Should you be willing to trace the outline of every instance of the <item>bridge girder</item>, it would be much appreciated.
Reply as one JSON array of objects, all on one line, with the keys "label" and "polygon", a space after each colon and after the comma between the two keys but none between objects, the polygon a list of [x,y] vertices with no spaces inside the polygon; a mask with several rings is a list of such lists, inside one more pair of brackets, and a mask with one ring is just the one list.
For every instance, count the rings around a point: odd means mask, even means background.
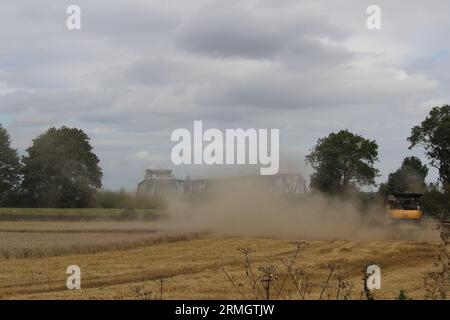
[{"label": "bridge girder", "polygon": [[241,186],[246,185],[250,187],[261,186],[268,188],[272,192],[282,194],[286,194],[299,195],[308,192],[306,182],[301,174],[279,174],[271,176],[243,176],[230,178],[216,179],[191,179],[181,180],[177,179],[159,180],[147,179],[138,184],[138,193],[142,194],[161,195],[165,195],[169,193],[175,193],[189,195],[209,190],[215,185],[225,182],[228,183],[237,183]]}]

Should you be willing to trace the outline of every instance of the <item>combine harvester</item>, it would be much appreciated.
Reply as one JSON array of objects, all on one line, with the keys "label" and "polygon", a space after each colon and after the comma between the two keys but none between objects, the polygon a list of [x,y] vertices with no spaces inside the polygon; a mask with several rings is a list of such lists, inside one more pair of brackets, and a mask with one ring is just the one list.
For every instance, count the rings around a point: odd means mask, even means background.
[{"label": "combine harvester", "polygon": [[429,217],[424,217],[422,206],[422,202],[423,194],[419,193],[389,193],[386,197],[386,216],[388,224],[392,226],[408,227],[409,226],[420,226],[423,228],[430,228],[438,224],[439,228],[441,227],[447,230],[450,230],[450,226],[449,215],[444,215],[437,221]]},{"label": "combine harvester", "polygon": [[422,206],[422,202],[423,194],[417,193],[388,193],[386,199],[386,216],[389,224],[408,223],[419,225],[421,224],[423,216]]}]

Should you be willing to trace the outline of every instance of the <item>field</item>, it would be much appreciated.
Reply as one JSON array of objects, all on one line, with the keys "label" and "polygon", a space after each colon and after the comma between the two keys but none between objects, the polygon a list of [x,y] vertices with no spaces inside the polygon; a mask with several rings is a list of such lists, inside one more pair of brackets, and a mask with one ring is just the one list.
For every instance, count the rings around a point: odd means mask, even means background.
[{"label": "field", "polygon": [[[287,299],[334,299],[338,298],[362,299],[362,270],[367,263],[374,263],[382,268],[382,287],[373,294],[376,299],[395,299],[403,289],[411,299],[424,299],[427,293],[424,286],[424,277],[435,268],[439,251],[439,237],[431,238],[425,241],[418,241],[395,239],[354,241],[344,240],[319,240],[309,239],[306,246],[300,248],[289,275],[286,271],[296,253],[297,247],[292,238],[274,237],[252,237],[217,235],[212,233],[187,231],[179,227],[175,228],[164,221],[98,221],[14,221],[0,221],[0,299],[160,299],[162,294],[162,299],[222,299],[263,298],[266,294],[260,282],[265,277],[261,267],[273,266],[273,285],[270,298]],[[67,275],[66,270],[69,265],[78,265],[81,269],[81,290],[67,290],[66,285]],[[246,264],[245,248],[253,249],[248,253],[250,263]],[[338,285],[339,281],[350,284],[345,288]],[[292,279],[303,281],[299,286]],[[258,284],[258,289],[254,289],[254,281]],[[47,217],[48,212],[39,212]]]},{"label": "field", "polygon": [[151,220],[157,218],[160,214],[158,210],[148,209],[124,210],[125,209],[102,209],[104,208],[94,209],[91,208],[87,209],[76,209],[44,208],[0,208],[0,221],[74,221],[117,220],[125,219],[131,214],[138,216],[140,218],[144,218],[147,220]]}]

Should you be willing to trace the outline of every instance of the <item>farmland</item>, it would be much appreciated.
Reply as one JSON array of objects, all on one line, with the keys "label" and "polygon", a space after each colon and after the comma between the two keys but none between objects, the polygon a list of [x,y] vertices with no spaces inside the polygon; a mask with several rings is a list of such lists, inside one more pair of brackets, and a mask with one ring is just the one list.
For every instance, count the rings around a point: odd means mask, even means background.
[{"label": "farmland", "polygon": [[161,214],[158,210],[148,209],[139,209],[131,210],[117,209],[91,208],[85,209],[73,208],[0,208],[0,221],[75,221],[116,220],[126,219],[128,215],[132,214],[137,216],[134,218],[141,218],[149,220],[159,217]]},{"label": "farmland", "polygon": [[[204,232],[196,233],[179,227],[175,228],[164,221],[25,221],[0,221],[0,299],[160,299],[160,280],[163,279],[163,299],[224,299],[263,298],[254,290],[252,281],[248,276],[242,247],[251,249],[249,256],[255,277],[259,279],[260,267],[273,266],[277,277],[273,288],[283,288],[279,294],[276,289],[270,298],[287,299],[316,299],[320,297],[331,266],[337,268],[322,295],[322,299],[335,299],[338,295],[335,285],[339,275],[345,275],[345,279],[352,287],[346,298],[361,299],[362,268],[368,263],[375,263],[382,268],[382,289],[375,292],[375,299],[395,299],[402,289],[413,299],[425,298],[424,278],[434,267],[439,251],[439,237],[418,241],[397,239],[369,240],[321,240],[309,239],[306,246],[301,248],[293,266],[308,276],[309,287],[303,292],[298,290],[289,278],[283,285],[286,259],[294,257],[296,248],[291,237],[258,237],[230,236]],[[67,267],[74,264],[80,266],[82,273],[82,290],[71,291],[66,289]],[[47,216],[50,212],[36,211]],[[73,210],[70,214],[80,213]]]}]

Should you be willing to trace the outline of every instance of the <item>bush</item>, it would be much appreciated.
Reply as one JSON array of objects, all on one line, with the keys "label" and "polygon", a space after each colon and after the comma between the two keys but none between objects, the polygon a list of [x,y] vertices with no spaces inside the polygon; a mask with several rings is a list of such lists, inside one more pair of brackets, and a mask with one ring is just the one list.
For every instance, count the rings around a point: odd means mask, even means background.
[{"label": "bush", "polygon": [[441,219],[449,219],[450,205],[450,194],[449,190],[442,190],[437,185],[431,184],[427,189],[424,195],[423,202],[423,210],[425,214]]},{"label": "bush", "polygon": [[101,208],[124,209],[155,209],[164,207],[164,203],[161,197],[142,196],[134,193],[128,192],[122,188],[120,191],[100,190],[97,191],[95,196],[96,202],[96,207]]}]

